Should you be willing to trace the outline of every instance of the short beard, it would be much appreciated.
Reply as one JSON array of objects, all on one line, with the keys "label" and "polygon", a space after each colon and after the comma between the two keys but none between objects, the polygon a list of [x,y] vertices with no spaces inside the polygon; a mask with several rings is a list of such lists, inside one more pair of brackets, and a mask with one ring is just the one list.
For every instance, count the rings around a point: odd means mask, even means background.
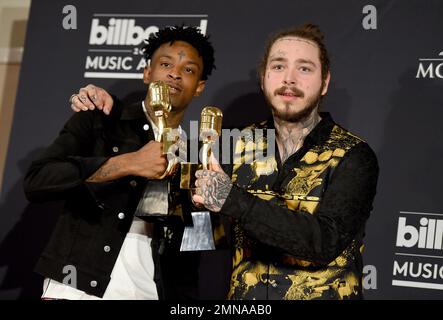
[{"label": "short beard", "polygon": [[284,112],[273,107],[270,101],[266,95],[266,99],[271,108],[272,113],[274,118],[276,118],[281,121],[290,122],[299,122],[304,120],[308,118],[312,113],[319,105],[321,98],[321,88],[317,95],[316,95],[307,101],[307,106],[298,112],[290,112],[291,107],[290,103],[286,103]]}]

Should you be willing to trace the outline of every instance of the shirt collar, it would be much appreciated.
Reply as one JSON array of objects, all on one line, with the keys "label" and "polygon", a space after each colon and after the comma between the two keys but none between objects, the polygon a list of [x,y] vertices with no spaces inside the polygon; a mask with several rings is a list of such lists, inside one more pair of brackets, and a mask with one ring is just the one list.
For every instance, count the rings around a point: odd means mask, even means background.
[{"label": "shirt collar", "polygon": [[156,124],[154,122],[150,117],[145,106],[145,104],[143,100],[142,103],[142,109],[153,130],[156,136],[157,136],[158,132],[158,128]]},{"label": "shirt collar", "polygon": [[313,129],[308,135],[305,139],[305,142],[308,143],[316,144],[318,145],[323,143],[328,139],[333,128],[335,124],[329,112],[321,112],[319,113],[321,118],[320,122],[313,128]]},{"label": "shirt collar", "polygon": [[[147,119],[153,131],[156,138],[158,134],[158,128],[154,121],[151,119],[146,109],[144,101],[142,101],[141,104],[141,109],[143,113],[143,114]],[[183,132],[181,125],[179,125],[177,129],[178,130],[178,134],[181,136]]]}]

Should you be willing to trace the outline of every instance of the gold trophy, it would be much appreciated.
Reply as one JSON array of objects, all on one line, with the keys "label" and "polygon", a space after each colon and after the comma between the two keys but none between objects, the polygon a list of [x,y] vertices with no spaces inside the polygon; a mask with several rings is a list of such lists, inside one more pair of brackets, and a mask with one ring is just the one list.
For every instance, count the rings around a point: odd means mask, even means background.
[{"label": "gold trophy", "polygon": [[[183,189],[195,190],[195,171],[201,168],[209,170],[209,159],[212,152],[212,148],[214,144],[218,139],[221,134],[222,122],[223,115],[221,110],[216,107],[208,106],[201,111],[199,137],[203,144],[202,145],[201,165],[193,163],[181,163],[181,176],[180,187]],[[180,251],[190,251],[211,250],[215,249],[214,239],[210,215],[209,211],[197,211],[191,213],[193,226],[185,226]],[[192,197],[193,192],[190,193]]]},{"label": "gold trophy", "polygon": [[148,98],[149,104],[158,120],[158,128],[160,133],[156,140],[160,142],[162,138],[161,139],[161,135],[164,131],[167,126],[166,121],[168,111],[169,112],[173,109],[170,100],[170,95],[169,86],[165,82],[161,81],[156,81],[149,84],[148,94]]},{"label": "gold trophy", "polygon": [[209,170],[209,160],[211,153],[211,147],[221,134],[222,126],[222,119],[223,115],[221,110],[219,108],[211,106],[207,106],[202,110],[201,115],[201,120],[199,134],[200,132],[200,138],[203,142],[202,153],[202,165],[204,169]]},{"label": "gold trophy", "polygon": [[[167,154],[171,147],[175,142],[173,138],[172,129],[167,126],[167,117],[172,108],[170,97],[169,85],[162,81],[155,81],[150,83],[148,91],[148,97],[149,105],[152,109],[157,120],[158,134],[155,140],[163,144],[163,153]],[[168,164],[167,168],[163,174],[159,179],[163,179],[171,173],[177,163],[173,154],[168,157]]]},{"label": "gold trophy", "polygon": [[172,108],[170,97],[169,86],[163,81],[150,82],[148,89],[148,101],[149,107],[153,110],[154,114],[157,119],[158,134],[155,140],[163,144],[163,153],[168,155],[168,165],[166,170],[158,180],[148,180],[144,194],[138,205],[135,215],[147,221],[156,221],[158,218],[163,219],[170,214],[169,197],[170,183],[169,179],[164,179],[172,173],[178,161],[174,154],[168,154],[170,147],[176,142],[172,133],[172,128],[168,127],[167,122],[167,117]]}]

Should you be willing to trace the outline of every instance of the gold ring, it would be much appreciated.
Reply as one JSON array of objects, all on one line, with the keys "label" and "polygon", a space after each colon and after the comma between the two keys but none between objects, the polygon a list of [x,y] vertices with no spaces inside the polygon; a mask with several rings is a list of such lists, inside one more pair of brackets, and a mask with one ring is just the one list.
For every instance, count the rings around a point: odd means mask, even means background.
[{"label": "gold ring", "polygon": [[78,94],[72,94],[69,99],[69,103],[72,104],[73,102],[74,97],[78,96],[76,95]]}]

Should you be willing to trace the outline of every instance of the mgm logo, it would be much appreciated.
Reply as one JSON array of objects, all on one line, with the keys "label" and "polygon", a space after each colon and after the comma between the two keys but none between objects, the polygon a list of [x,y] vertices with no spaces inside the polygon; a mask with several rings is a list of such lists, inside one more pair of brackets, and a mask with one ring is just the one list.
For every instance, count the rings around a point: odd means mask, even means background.
[{"label": "mgm logo", "polygon": [[443,79],[443,51],[441,52],[440,52],[437,58],[420,58],[419,60],[419,64],[418,69],[416,74],[416,78],[427,78],[431,79],[438,78]]}]

